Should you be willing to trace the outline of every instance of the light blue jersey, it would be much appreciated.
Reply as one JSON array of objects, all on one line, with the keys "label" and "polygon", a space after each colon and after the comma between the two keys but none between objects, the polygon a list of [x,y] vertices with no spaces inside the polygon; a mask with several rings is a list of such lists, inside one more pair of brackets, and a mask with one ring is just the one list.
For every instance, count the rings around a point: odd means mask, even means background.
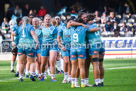
[{"label": "light blue jersey", "polygon": [[31,34],[31,31],[35,31],[32,25],[28,24],[27,23],[24,29],[22,24],[15,33],[17,33],[15,34],[19,36],[18,53],[19,57],[20,56],[24,54],[25,54],[30,57],[35,57],[36,55],[36,53],[35,46],[33,46],[34,42],[34,40]]},{"label": "light blue jersey", "polygon": [[[88,42],[92,44],[101,43],[102,43],[101,36],[100,35],[100,31],[96,31],[98,32],[88,32],[87,35]],[[95,23],[94,23],[90,26],[90,30],[92,28],[98,28],[97,24]]]},{"label": "light blue jersey", "polygon": [[81,44],[79,45],[85,45],[86,41],[86,37],[85,39],[86,35],[86,32],[89,31],[90,31],[90,30],[82,26],[77,26],[79,27],[71,27],[70,31],[71,33],[71,44],[77,45]]},{"label": "light blue jersey", "polygon": [[56,30],[55,26],[51,25],[50,27],[46,28],[47,27],[42,27],[42,35],[43,39],[42,37],[42,43],[48,43],[46,42],[52,43],[55,41],[53,40],[57,38],[57,28]]},{"label": "light blue jersey", "polygon": [[62,29],[60,31],[59,29],[58,36],[61,36],[63,44],[70,43],[71,41],[71,35],[70,28],[69,30],[66,26],[62,26]]},{"label": "light blue jersey", "polygon": [[35,30],[37,37],[38,35],[38,39],[41,45],[42,42],[42,28],[40,26],[36,29]]},{"label": "light blue jersey", "polygon": [[[101,31],[97,31],[95,32],[88,32],[87,34],[87,38],[90,45],[89,51],[89,55],[95,55],[99,54],[100,55],[104,55],[105,49],[101,39],[100,32]],[[98,27],[96,23],[95,23],[91,25],[90,24],[90,28],[97,28]]]},{"label": "light blue jersey", "polygon": [[33,40],[34,40],[31,34],[31,31],[34,31],[34,29],[32,25],[30,24],[26,24],[26,26],[23,30],[23,25],[22,25],[17,29],[19,30],[15,32],[19,37],[19,45],[20,43],[23,44],[33,44]]},{"label": "light blue jersey", "polygon": [[[14,36],[14,41],[16,45],[17,46],[19,42],[19,36]],[[16,25],[14,26],[13,27],[11,31],[15,31],[13,32],[18,31],[18,27],[19,29],[18,25]]]}]

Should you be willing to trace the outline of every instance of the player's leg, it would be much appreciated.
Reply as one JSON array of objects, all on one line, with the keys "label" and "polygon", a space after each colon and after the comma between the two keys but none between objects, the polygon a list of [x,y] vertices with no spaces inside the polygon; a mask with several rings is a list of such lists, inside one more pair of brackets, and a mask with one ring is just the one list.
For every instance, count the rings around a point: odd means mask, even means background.
[{"label": "player's leg", "polygon": [[25,76],[27,78],[29,78],[30,65],[31,64],[30,61],[27,60],[26,63],[27,61],[26,65],[26,69]]},{"label": "player's leg", "polygon": [[16,59],[17,55],[17,51],[18,51],[17,47],[16,47],[12,49],[12,54],[13,54],[11,62],[11,72],[14,73],[15,72],[14,69]]},{"label": "player's leg", "polygon": [[86,49],[83,47],[82,47],[78,49],[78,64],[80,71],[81,83],[81,87],[85,87],[85,65],[86,53]]},{"label": "player's leg", "polygon": [[[30,78],[32,81],[36,81],[36,77],[35,79],[36,75],[35,70],[36,65],[35,61],[36,63],[35,57],[27,56],[27,59],[30,63],[30,74],[31,74]],[[29,55],[29,54],[28,53],[28,55]]]},{"label": "player's leg", "polygon": [[48,55],[47,57],[43,57],[42,55],[41,59],[40,72],[39,72],[41,77],[40,80],[43,81],[44,81],[44,74],[46,65],[48,65]]},{"label": "player's leg", "polygon": [[85,83],[86,87],[90,87],[93,86],[89,84],[89,71],[91,59],[89,55],[89,51],[90,50],[86,49],[86,55],[85,68]]},{"label": "player's leg", "polygon": [[62,83],[67,83],[68,81],[68,62],[70,61],[69,57],[69,53],[70,52],[66,51],[61,50],[61,52],[64,62],[64,78]]},{"label": "player's leg", "polygon": [[72,65],[71,76],[71,88],[74,88],[75,86],[75,81],[76,73],[75,75],[78,64],[78,60],[76,59],[71,61]]},{"label": "player's leg", "polygon": [[78,65],[78,60],[77,51],[78,50],[74,49],[71,48],[70,52],[71,62],[72,66],[71,75],[71,88],[74,88],[75,86],[75,81],[76,73],[75,75]]},{"label": "player's leg", "polygon": [[41,60],[41,54],[37,54],[37,58],[36,65],[36,74],[38,77],[40,68]]},{"label": "player's leg", "polygon": [[70,84],[71,80],[71,61],[69,56],[68,67],[68,81]]},{"label": "player's leg", "polygon": [[16,68],[16,72],[15,77],[18,77],[19,75],[19,59],[17,62]]},{"label": "player's leg", "polygon": [[57,61],[56,62],[58,67],[57,71],[58,69],[58,72],[56,72],[60,74],[63,73],[61,65],[61,60],[60,59],[59,52],[57,52],[57,60],[56,58]]},{"label": "player's leg", "polygon": [[24,70],[26,63],[26,55],[22,53],[20,53],[19,56],[19,78],[22,83],[23,80]]},{"label": "player's leg", "polygon": [[[80,70],[78,65],[76,71],[75,83],[75,87],[80,87],[79,82]],[[79,65],[79,62],[78,63]]]},{"label": "player's leg", "polygon": [[101,86],[100,85],[100,75],[99,62],[99,55],[98,51],[93,51],[95,54],[92,55],[91,58],[92,63],[93,67],[94,76],[95,80],[95,84],[92,86],[97,87]]},{"label": "player's leg", "polygon": [[46,65],[48,65],[49,53],[49,49],[47,48],[45,49],[41,49],[41,63],[39,73],[40,73],[39,77],[41,81],[44,81],[44,74]]},{"label": "player's leg", "polygon": [[51,78],[54,83],[56,81],[55,76],[55,70],[56,72],[55,68],[57,67],[55,67],[57,55],[57,50],[50,50],[50,58],[49,63],[50,61],[51,74]]},{"label": "player's leg", "polygon": [[101,86],[104,86],[104,68],[103,64],[104,58],[105,50],[106,49],[102,48],[100,50],[99,58],[99,62],[100,74],[100,80]]}]

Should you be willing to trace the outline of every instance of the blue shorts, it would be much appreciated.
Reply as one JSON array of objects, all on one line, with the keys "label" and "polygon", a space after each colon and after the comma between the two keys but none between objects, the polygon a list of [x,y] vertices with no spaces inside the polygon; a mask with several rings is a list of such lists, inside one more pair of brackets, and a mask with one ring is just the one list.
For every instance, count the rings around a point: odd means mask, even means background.
[{"label": "blue shorts", "polygon": [[25,49],[21,48],[18,48],[18,56],[22,56],[20,55],[25,54],[30,57],[36,57],[36,52],[35,48],[23,48]]},{"label": "blue shorts", "polygon": [[66,49],[66,51],[63,51],[61,48],[61,53],[62,57],[69,56],[70,56],[70,50]]},{"label": "blue shorts", "polygon": [[49,52],[52,51],[58,51],[58,45],[48,45],[44,44],[46,45],[42,44],[41,49],[41,56],[44,57],[48,57],[49,56]]},{"label": "blue shorts", "polygon": [[90,47],[89,51],[89,55],[98,55],[96,54],[103,55],[103,57],[105,53],[105,49],[103,43],[99,43],[101,44],[95,44]]},{"label": "blue shorts", "polygon": [[71,60],[75,60],[79,58],[82,59],[86,59],[86,51],[85,47],[81,47],[79,48],[71,48],[70,52],[70,56]]},{"label": "blue shorts", "polygon": [[39,54],[41,54],[41,49],[39,47],[36,51],[36,55]]}]

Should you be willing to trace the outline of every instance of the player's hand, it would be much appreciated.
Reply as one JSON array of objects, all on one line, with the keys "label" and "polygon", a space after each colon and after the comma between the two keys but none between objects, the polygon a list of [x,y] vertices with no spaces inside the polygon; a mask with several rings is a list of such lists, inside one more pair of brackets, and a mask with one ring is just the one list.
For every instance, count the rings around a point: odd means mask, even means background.
[{"label": "player's hand", "polygon": [[38,49],[39,43],[37,43],[35,49],[36,51]]},{"label": "player's hand", "polygon": [[66,48],[64,47],[61,48],[63,49],[61,50],[66,51]]}]

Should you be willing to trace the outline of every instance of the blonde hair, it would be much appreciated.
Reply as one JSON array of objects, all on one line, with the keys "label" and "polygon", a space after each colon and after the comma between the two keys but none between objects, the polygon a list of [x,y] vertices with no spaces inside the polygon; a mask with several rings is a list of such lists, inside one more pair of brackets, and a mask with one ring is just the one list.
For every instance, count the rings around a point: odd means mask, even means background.
[{"label": "blonde hair", "polygon": [[53,18],[51,19],[51,23],[53,26],[57,26],[57,23],[55,19]]},{"label": "blonde hair", "polygon": [[50,14],[46,14],[44,17],[45,20],[46,17],[50,17],[51,19],[51,15]]}]

